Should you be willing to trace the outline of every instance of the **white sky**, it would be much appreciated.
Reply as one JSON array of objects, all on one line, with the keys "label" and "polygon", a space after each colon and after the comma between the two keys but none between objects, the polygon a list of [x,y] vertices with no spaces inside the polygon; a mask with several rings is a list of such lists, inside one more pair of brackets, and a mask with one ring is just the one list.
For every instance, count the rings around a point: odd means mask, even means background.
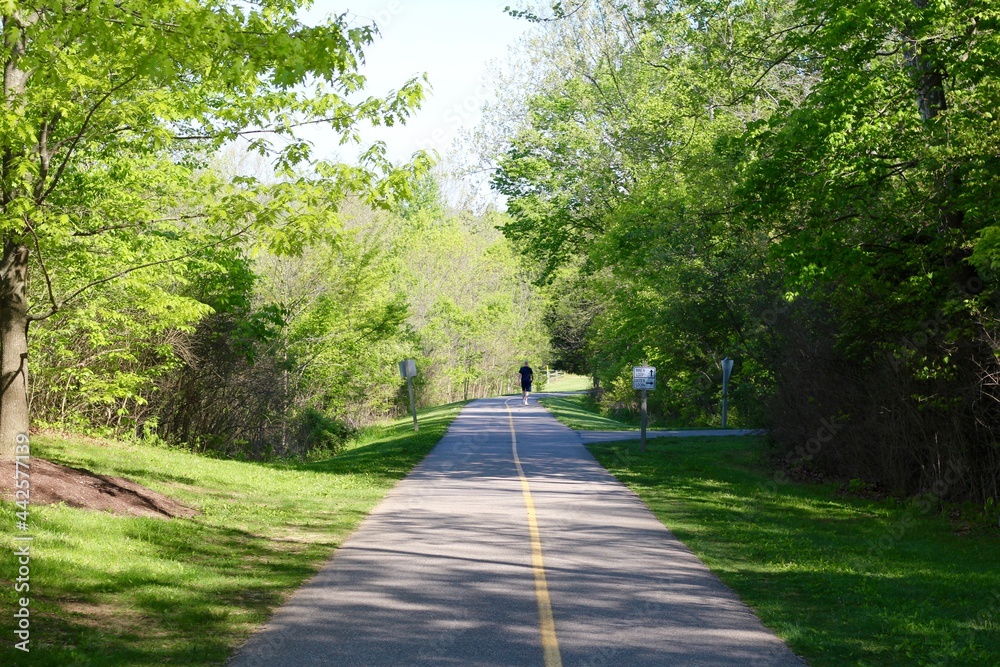
[{"label": "white sky", "polygon": [[[444,157],[462,128],[473,128],[479,120],[481,107],[491,93],[486,84],[485,76],[490,60],[505,58],[508,48],[531,26],[527,21],[514,19],[503,13],[504,5],[518,5],[510,0],[317,0],[313,8],[301,18],[307,22],[321,17],[346,11],[359,17],[362,22],[375,22],[382,35],[366,51],[366,63],[362,71],[368,79],[367,94],[383,95],[413,77],[427,72],[432,88],[421,110],[402,127],[386,128],[364,128],[364,145],[380,140],[386,142],[390,159],[405,161],[418,149],[436,149]],[[337,146],[337,137],[330,131],[315,130],[304,135],[316,144],[316,158],[354,159],[355,149]]]}]

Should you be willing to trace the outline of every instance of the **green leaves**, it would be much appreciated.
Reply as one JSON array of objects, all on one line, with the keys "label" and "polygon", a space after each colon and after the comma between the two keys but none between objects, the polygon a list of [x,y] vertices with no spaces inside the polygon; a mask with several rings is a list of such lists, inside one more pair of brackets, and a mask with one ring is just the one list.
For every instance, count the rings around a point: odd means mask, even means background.
[{"label": "green leaves", "polygon": [[[586,3],[579,13],[605,30],[594,37],[592,59],[582,58],[548,89],[529,99],[526,120],[500,160],[493,186],[506,195],[512,220],[503,231],[541,261],[548,276],[559,275],[551,290],[555,304],[569,297],[588,313],[580,329],[564,319],[582,316],[553,307],[551,320],[556,330],[576,338],[570,350],[587,358],[573,362],[599,376],[610,404],[633,404],[629,367],[645,360],[661,366],[668,390],[654,397],[654,410],[698,423],[712,420],[718,395],[718,361],[726,354],[760,355],[762,345],[746,332],[758,328],[751,313],[766,302],[774,281],[763,262],[768,236],[741,224],[733,197],[748,153],[745,133],[756,132],[771,110],[799,98],[806,81],[789,66],[768,61],[780,52],[773,40],[790,22],[789,8],[780,2],[742,3],[728,14],[700,2],[641,13],[620,12],[604,3]],[[602,10],[617,18],[599,24]]]},{"label": "green leaves", "polygon": [[[996,423],[998,295],[995,285],[1000,254],[997,224],[998,84],[986,63],[1000,54],[997,10],[990,2],[716,2],[640,3],[623,8],[595,0],[564,23],[595,28],[596,36],[553,23],[533,56],[559,70],[527,98],[528,112],[500,160],[494,185],[507,199],[513,221],[504,230],[553,269],[572,266],[576,280],[557,279],[554,298],[577,298],[581,284],[600,309],[579,331],[555,316],[556,328],[584,338],[574,343],[605,387],[608,403],[628,407],[635,397],[627,382],[629,365],[654,359],[671,391],[655,407],[686,423],[715,419],[720,357],[740,358],[736,385],[745,418],[763,423],[770,405],[774,436],[793,451],[830,414],[860,424],[820,457],[833,474],[870,475],[889,486],[914,491],[933,482],[934,460],[961,460],[981,479],[996,479],[995,429],[972,426]],[[979,493],[996,494],[995,484],[968,481]]]},{"label": "green leaves", "polygon": [[[123,429],[144,413],[163,380],[183,357],[188,369],[199,366],[190,335],[196,330],[209,338],[225,330],[233,336],[232,346],[202,339],[213,359],[231,355],[232,366],[250,362],[288,311],[252,305],[254,278],[247,255],[293,258],[321,246],[337,246],[345,235],[339,210],[348,196],[390,209],[410,194],[412,180],[430,169],[431,159],[422,153],[403,166],[387,161],[383,146],[374,146],[354,165],[316,162],[311,143],[297,134],[304,126],[326,124],[346,143],[359,143],[358,124],[390,125],[404,122],[423,100],[423,80],[415,78],[385,97],[361,96],[366,79],[358,70],[377,31],[341,13],[312,26],[298,20],[305,0],[267,0],[251,3],[228,0],[87,0],[26,0],[0,3],[0,57],[5,71],[0,117],[0,247],[30,257],[30,318],[39,337],[31,358],[41,361],[38,405],[50,420],[77,418]],[[402,314],[393,297],[372,318],[383,323],[371,329],[376,340],[393,339]],[[246,176],[243,165],[221,165],[217,155],[221,151],[253,151],[267,160],[256,167],[262,178]],[[186,412],[180,418],[189,428],[193,418]],[[268,408],[254,412],[266,421]]]},{"label": "green leaves", "polygon": [[[350,27],[344,14],[315,26],[303,26],[296,17],[300,2],[269,3],[249,8],[228,1],[207,3],[181,0],[153,3],[97,0],[81,5],[43,0],[29,0],[5,15],[2,56],[19,85],[7,86],[7,103],[0,108],[0,149],[6,155],[0,186],[3,195],[0,226],[6,242],[25,242],[29,231],[43,250],[58,254],[33,258],[58,275],[61,261],[93,252],[96,235],[151,234],[166,242],[167,219],[178,230],[175,238],[211,240],[256,231],[260,243],[279,253],[295,253],[333,228],[338,199],[353,191],[383,203],[405,192],[407,177],[426,167],[422,157],[414,167],[398,168],[384,160],[367,159],[359,166],[326,168],[319,178],[292,175],[312,162],[310,143],[294,138],[295,127],[318,122],[328,123],[348,140],[357,138],[354,128],[358,122],[400,122],[422,100],[422,87],[414,80],[388,99],[370,98],[356,105],[345,98],[364,83],[356,71],[375,32],[371,26]],[[285,182],[266,187],[244,180],[211,183],[197,170],[205,164],[205,153],[245,135],[252,139],[252,148],[272,158]],[[205,220],[209,231],[179,222]],[[74,293],[71,281],[62,281],[64,293]],[[329,213],[318,215],[320,200]],[[169,212],[184,207],[179,218]]]},{"label": "green leaves", "polygon": [[[280,173],[311,163],[311,145],[293,137],[297,126],[325,122],[349,141],[358,139],[354,127],[361,122],[394,124],[403,121],[423,98],[422,85],[415,79],[385,100],[371,97],[357,104],[346,99],[362,87],[364,80],[356,71],[375,32],[371,26],[349,26],[344,14],[314,26],[301,25],[295,16],[299,3],[272,3],[249,9],[231,2],[206,3],[178,0],[158,3],[94,1],[83,6],[39,0],[23,3],[4,20],[5,42],[0,55],[19,73],[24,85],[9,87],[7,104],[0,110],[0,146],[9,156],[3,175],[5,229],[15,231],[59,189],[67,166],[110,156],[144,156],[167,148],[180,160],[247,135],[258,151],[274,158]],[[372,187],[393,170],[378,164],[380,169],[353,183]]]}]

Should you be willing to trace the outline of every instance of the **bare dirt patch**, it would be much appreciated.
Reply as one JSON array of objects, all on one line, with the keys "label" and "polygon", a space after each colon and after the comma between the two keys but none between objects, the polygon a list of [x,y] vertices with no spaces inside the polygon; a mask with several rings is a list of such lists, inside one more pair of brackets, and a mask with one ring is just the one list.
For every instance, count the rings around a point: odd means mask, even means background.
[{"label": "bare dirt patch", "polygon": [[[114,514],[160,518],[182,517],[186,518],[196,515],[196,511],[181,504],[175,500],[130,480],[122,478],[96,474],[84,469],[69,467],[32,457],[30,461],[30,503],[35,504],[53,504],[62,502],[69,506],[101,511],[108,511]],[[0,497],[7,500],[14,500],[14,462],[1,462],[0,467]]]}]

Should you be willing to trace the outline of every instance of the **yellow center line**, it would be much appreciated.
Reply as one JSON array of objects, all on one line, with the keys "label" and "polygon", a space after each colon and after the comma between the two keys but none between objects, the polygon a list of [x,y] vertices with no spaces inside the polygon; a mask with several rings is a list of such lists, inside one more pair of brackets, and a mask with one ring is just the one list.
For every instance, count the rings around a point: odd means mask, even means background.
[{"label": "yellow center line", "polygon": [[561,655],[555,629],[555,625],[550,596],[548,591],[540,535],[536,517],[536,513],[527,477],[525,475],[518,456],[516,436],[512,412],[509,405],[509,401],[505,401],[508,413],[512,444],[513,458],[520,480],[527,512],[532,555],[532,566],[534,574],[536,599],[539,613],[539,622],[545,667],[562,667]]}]

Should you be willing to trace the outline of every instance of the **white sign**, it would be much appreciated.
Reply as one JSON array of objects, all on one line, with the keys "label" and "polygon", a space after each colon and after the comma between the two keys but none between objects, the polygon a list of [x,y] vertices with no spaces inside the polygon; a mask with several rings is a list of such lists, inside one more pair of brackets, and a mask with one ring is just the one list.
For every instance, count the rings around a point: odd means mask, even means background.
[{"label": "white sign", "polygon": [[415,377],[417,373],[415,364],[415,360],[410,359],[399,362],[399,368],[401,377],[404,378]]},{"label": "white sign", "polygon": [[633,388],[639,390],[653,390],[656,386],[656,371],[655,367],[647,366],[633,367]]}]

